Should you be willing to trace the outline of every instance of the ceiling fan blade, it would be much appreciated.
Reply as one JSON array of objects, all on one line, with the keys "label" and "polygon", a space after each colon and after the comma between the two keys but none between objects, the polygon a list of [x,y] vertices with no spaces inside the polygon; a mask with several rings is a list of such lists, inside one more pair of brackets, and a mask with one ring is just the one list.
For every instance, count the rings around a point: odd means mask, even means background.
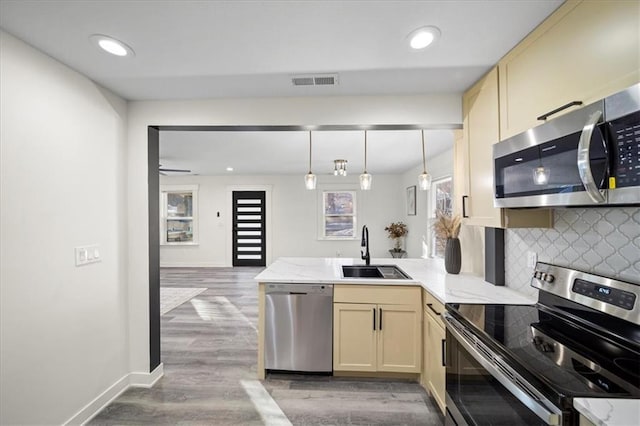
[{"label": "ceiling fan blade", "polygon": [[162,172],[181,172],[190,173],[191,171],[192,170],[184,169],[173,169],[163,168],[159,168],[159,171]]}]

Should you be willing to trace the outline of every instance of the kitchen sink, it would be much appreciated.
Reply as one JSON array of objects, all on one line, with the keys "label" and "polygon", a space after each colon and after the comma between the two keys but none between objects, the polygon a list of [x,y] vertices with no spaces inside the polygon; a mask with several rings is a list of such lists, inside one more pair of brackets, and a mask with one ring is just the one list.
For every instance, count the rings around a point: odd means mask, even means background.
[{"label": "kitchen sink", "polygon": [[342,267],[344,278],[362,278],[385,279],[397,279],[395,280],[412,279],[407,274],[395,265],[346,265]]}]

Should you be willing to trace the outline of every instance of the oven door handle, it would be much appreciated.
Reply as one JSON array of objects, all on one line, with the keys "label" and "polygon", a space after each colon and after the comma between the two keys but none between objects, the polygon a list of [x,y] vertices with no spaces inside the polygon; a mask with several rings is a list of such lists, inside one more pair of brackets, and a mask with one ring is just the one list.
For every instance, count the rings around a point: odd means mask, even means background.
[{"label": "oven door handle", "polygon": [[[465,334],[470,334],[463,325],[446,312],[443,315],[447,329],[455,338],[458,343],[464,347],[471,356],[497,380],[514,396],[522,403],[526,406],[548,425],[559,425],[561,418],[561,412],[554,413],[544,406],[541,398],[537,396],[531,386],[508,366],[500,360],[498,355],[493,354],[493,352],[487,351],[493,359],[488,359],[486,355],[480,352],[476,347],[476,342],[470,343],[460,330],[461,329],[465,330]],[[486,346],[482,349],[487,350]]]},{"label": "oven door handle", "polygon": [[593,134],[595,128],[602,116],[602,111],[595,111],[588,119],[581,133],[578,145],[577,165],[580,177],[587,193],[594,203],[601,204],[606,201],[604,195],[600,191],[592,175],[590,162],[590,147]]}]

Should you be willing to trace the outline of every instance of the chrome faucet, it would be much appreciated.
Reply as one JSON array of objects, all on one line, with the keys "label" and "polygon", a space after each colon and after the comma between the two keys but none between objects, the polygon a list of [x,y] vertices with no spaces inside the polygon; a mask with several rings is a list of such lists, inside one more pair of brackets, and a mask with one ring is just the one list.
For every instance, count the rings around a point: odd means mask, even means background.
[{"label": "chrome faucet", "polygon": [[365,224],[362,229],[361,250],[361,258],[365,261],[367,266],[370,265],[369,239],[369,235],[367,226]]}]

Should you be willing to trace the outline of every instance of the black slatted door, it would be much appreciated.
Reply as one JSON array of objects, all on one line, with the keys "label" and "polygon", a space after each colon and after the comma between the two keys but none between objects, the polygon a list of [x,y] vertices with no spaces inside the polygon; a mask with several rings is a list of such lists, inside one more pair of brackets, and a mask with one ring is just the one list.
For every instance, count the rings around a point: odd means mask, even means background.
[{"label": "black slatted door", "polygon": [[266,266],[265,191],[233,191],[233,266]]}]

